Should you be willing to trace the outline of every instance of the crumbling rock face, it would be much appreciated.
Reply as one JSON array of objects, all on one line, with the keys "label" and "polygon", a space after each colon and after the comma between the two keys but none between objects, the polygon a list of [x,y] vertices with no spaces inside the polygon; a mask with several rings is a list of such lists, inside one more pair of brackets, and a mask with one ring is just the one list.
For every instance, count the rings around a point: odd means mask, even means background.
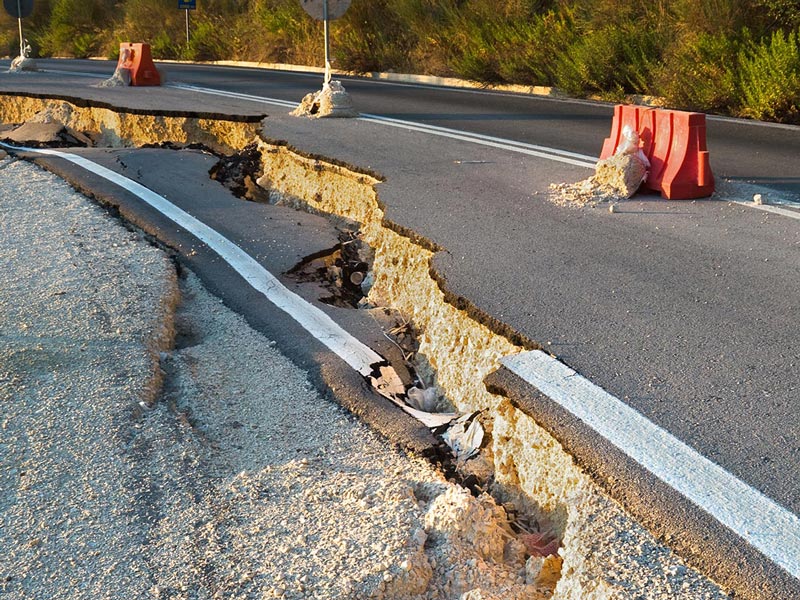
[{"label": "crumbling rock face", "polygon": [[110,109],[91,107],[78,107],[70,102],[17,96],[0,96],[0,122],[7,123],[39,122],[56,121],[75,131],[96,133],[95,145],[111,147],[127,147],[158,143],[168,140],[178,143],[201,143],[221,153],[229,153],[244,147],[255,138],[260,126],[256,123],[247,123],[189,117],[171,117],[156,115],[139,115],[117,112]]}]

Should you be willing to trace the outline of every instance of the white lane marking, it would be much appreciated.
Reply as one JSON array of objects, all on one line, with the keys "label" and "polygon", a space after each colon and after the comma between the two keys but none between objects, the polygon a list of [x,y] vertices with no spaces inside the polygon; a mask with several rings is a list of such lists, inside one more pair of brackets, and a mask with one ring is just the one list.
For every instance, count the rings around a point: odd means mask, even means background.
[{"label": "white lane marking", "polygon": [[535,150],[591,162],[594,168],[597,161],[596,157],[559,149],[551,148],[503,138],[459,130],[426,124],[406,121],[378,115],[363,113],[360,115],[367,120],[374,120],[393,124],[406,125],[411,124],[422,127],[433,132],[442,132],[448,134],[456,133],[463,135],[467,135],[476,139],[516,146],[526,149]]},{"label": "white lane marking", "polygon": [[243,250],[213,229],[146,187],[109,169],[78,155],[49,149],[23,148],[1,144],[14,150],[54,156],[68,161],[117,185],[134,194],[205,244],[222,258],[256,290],[263,294],[267,299],[289,315],[312,335],[340,357],[355,370],[367,377],[372,371],[372,365],[385,361],[381,356],[349,334],[326,314],[288,289],[274,276]]},{"label": "white lane marking", "polygon": [[257,96],[249,94],[203,87],[190,84],[178,83],[167,83],[166,86],[168,87],[212,95],[275,105],[285,108],[295,108],[299,103],[279,99]]},{"label": "white lane marking", "polygon": [[[721,198],[721,200],[741,205],[746,207],[776,214],[795,219],[800,220],[800,212],[778,206],[767,204],[758,204],[748,201],[733,199]],[[800,204],[789,202],[781,202],[782,205],[793,207],[800,209]]]},{"label": "white lane marking", "polygon": [[505,139],[424,124],[363,113],[359,120],[371,121],[412,131],[416,131],[447,138],[459,140],[554,161],[582,167],[594,169],[598,159],[588,156],[557,149],[544,147]]},{"label": "white lane marking", "polygon": [[100,79],[107,79],[111,77],[111,75],[105,75],[93,73],[76,71],[69,71],[53,69],[40,69],[40,72],[72,75],[80,77]]},{"label": "white lane marking", "polygon": [[[374,122],[411,131],[415,131],[519,153],[582,167],[594,169],[597,159],[587,155],[490,136],[420,123],[363,113],[358,119]],[[266,103],[287,108],[295,108],[298,104],[289,101],[234,92],[230,92],[186,84],[175,83],[166,85],[175,88],[232,98]]]},{"label": "white lane marking", "polygon": [[618,399],[565,365],[541,351],[532,351],[502,358],[504,366],[560,405],[656,476],[752,545],[772,561],[795,577],[800,579],[800,518],[697,452]]}]

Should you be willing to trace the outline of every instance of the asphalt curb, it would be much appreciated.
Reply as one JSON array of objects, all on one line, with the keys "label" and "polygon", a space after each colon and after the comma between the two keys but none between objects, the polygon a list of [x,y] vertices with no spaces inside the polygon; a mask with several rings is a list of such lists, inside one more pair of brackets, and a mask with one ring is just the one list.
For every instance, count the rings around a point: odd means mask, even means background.
[{"label": "asphalt curb", "polygon": [[[255,330],[260,331],[286,349],[285,354],[301,368],[308,371],[311,380],[322,395],[329,397],[395,444],[423,457],[434,458],[441,454],[441,444],[428,428],[374,391],[360,375],[348,367],[343,367],[340,358],[325,348],[315,339],[270,302],[256,293],[247,293],[241,297],[232,297],[230,278],[240,279],[238,275],[228,273],[226,268],[213,271],[201,268],[203,258],[216,263],[216,255],[194,239],[192,235],[178,228],[170,222],[161,224],[162,217],[154,211],[149,211],[128,192],[59,158],[28,155],[21,155],[62,178],[77,190],[90,198],[123,221],[142,231],[156,243],[162,246],[181,264],[195,272],[211,293],[223,299],[227,306],[244,317]],[[249,288],[245,280],[239,288]],[[163,236],[167,229],[170,233],[168,237]]]},{"label": "asphalt curb", "polygon": [[[557,403],[505,367],[501,367],[483,381],[489,391],[507,398],[513,405],[532,417],[562,444],[565,449],[598,484],[605,489],[632,515],[663,542],[685,557],[702,572],[708,573],[731,588],[731,596],[761,600],[787,600],[800,597],[800,582],[764,556],[756,549],[650,472]],[[693,527],[680,527],[685,523],[692,523]]]}]

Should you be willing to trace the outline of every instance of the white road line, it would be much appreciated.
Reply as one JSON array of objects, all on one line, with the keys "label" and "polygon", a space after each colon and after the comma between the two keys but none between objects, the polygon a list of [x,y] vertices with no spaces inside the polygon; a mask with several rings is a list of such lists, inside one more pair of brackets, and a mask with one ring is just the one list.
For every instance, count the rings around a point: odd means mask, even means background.
[{"label": "white road line", "polygon": [[800,220],[800,204],[788,202],[783,203],[785,206],[796,207],[796,210],[793,210],[774,205],[766,204],[755,204],[754,202],[734,199],[721,198],[722,201],[725,201],[738,204],[746,207],[776,214],[798,220]]},{"label": "white road line", "polygon": [[281,107],[294,109],[299,103],[279,99],[257,96],[249,94],[222,90],[181,83],[167,83],[166,86],[205,94],[244,100],[275,105]]},{"label": "white road line", "polygon": [[[543,352],[532,351],[506,357],[501,361],[505,367],[555,401],[652,473],[756,548],[768,558],[795,577],[800,578],[800,519],[679,440],[618,399]],[[134,194],[212,249],[252,286],[362,375],[368,377],[374,364],[384,361],[382,357],[347,333],[327,315],[289,290],[242,249],[220,234],[153,191],[130,179],[80,156],[56,150],[13,147],[0,143],[14,150],[59,157],[112,182]]]},{"label": "white road line", "polygon": [[504,366],[560,405],[660,479],[756,548],[772,561],[795,577],[800,579],[800,518],[779,505],[688,446],[609,393],[589,381],[562,363],[541,351],[531,351],[501,359]]},{"label": "white road line", "polygon": [[66,160],[117,185],[134,194],[156,210],[193,235],[221,257],[255,289],[264,295],[267,299],[289,315],[312,335],[340,357],[355,370],[367,377],[372,371],[372,365],[385,361],[381,356],[349,334],[326,314],[288,289],[274,276],[243,250],[213,229],[151,190],[128,178],[78,155],[49,149],[21,148],[0,144],[14,150],[53,156]]},{"label": "white road line", "polygon": [[419,123],[395,119],[368,114],[362,114],[361,120],[371,121],[411,131],[416,131],[447,138],[459,140],[527,155],[587,168],[594,169],[598,159],[584,155],[573,153],[567,151],[528,144],[521,142],[477,134]]},{"label": "white road line", "polygon": [[[430,125],[364,113],[358,119],[374,122],[411,131],[415,131],[519,153],[582,167],[594,169],[597,159],[587,155],[490,136]],[[298,104],[289,101],[234,92],[230,92],[186,84],[175,83],[167,85],[176,88],[219,96],[265,103],[288,108],[295,108]]]}]

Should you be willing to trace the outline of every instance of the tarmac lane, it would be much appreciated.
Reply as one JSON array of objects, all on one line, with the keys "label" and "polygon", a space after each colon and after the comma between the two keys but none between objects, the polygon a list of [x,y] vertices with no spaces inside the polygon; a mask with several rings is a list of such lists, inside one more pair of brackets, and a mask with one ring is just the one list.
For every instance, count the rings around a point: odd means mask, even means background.
[{"label": "tarmac lane", "polygon": [[[647,196],[623,204],[615,214],[599,209],[570,209],[548,202],[545,192],[550,182],[581,179],[586,168],[523,158],[509,148],[486,147],[468,140],[426,136],[408,127],[387,128],[373,122],[312,122],[275,114],[265,122],[264,136],[284,141],[309,156],[326,157],[385,176],[378,189],[388,222],[444,250],[434,256],[432,270],[447,296],[464,300],[475,317],[531,341],[683,443],[782,507],[796,520],[797,504],[798,425],[792,401],[796,393],[796,313],[792,299],[798,296],[798,220],[724,202],[667,203]],[[223,215],[217,226],[233,237],[246,238],[236,222],[225,223]],[[530,397],[530,382],[516,383],[522,390],[505,389],[510,396]],[[169,175],[147,185],[170,187]],[[626,462],[630,456],[608,455],[608,461]],[[598,452],[596,444],[583,440],[587,453]],[[786,544],[789,566],[795,558],[792,544]],[[677,519],[693,515],[680,508]],[[636,470],[627,470],[629,479],[636,481]]]}]

